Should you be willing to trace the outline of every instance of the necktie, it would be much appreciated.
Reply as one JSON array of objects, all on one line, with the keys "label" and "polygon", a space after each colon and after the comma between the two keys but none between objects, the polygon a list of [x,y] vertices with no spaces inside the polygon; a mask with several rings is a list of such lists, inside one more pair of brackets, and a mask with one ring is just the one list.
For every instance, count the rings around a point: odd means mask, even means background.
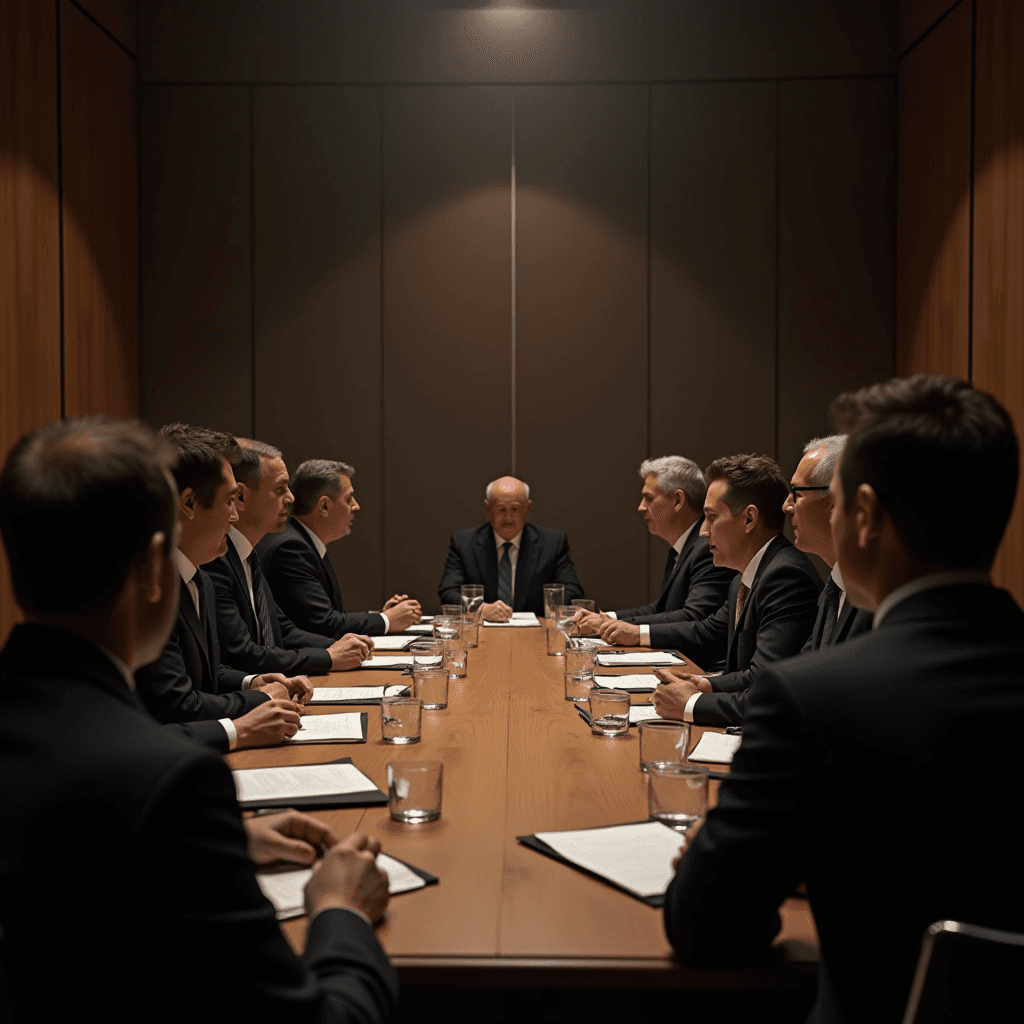
[{"label": "necktie", "polygon": [[841,593],[841,589],[831,575],[826,582],[824,588],[823,610],[824,616],[820,644],[821,648],[829,645],[837,623],[838,610]]},{"label": "necktie", "polygon": [[322,559],[323,566],[331,589],[330,595],[332,604],[335,610],[340,613],[344,611],[342,601],[339,583],[328,554],[325,554]]},{"label": "necktie", "polygon": [[734,623],[734,628],[738,627],[738,625],[750,588],[741,582],[737,594],[736,607]]},{"label": "necktie", "polygon": [[509,552],[512,546],[511,542],[505,542],[502,546],[503,553],[498,566],[498,579],[497,598],[510,606],[512,605],[512,572],[511,561]]},{"label": "necktie", "polygon": [[674,548],[670,548],[662,581],[662,590],[668,583],[674,570],[678,555]]},{"label": "necktie", "polygon": [[247,558],[251,571],[254,601],[260,635],[260,643],[264,646],[275,646],[275,639],[270,611],[264,591],[264,583],[258,554],[254,549]]}]

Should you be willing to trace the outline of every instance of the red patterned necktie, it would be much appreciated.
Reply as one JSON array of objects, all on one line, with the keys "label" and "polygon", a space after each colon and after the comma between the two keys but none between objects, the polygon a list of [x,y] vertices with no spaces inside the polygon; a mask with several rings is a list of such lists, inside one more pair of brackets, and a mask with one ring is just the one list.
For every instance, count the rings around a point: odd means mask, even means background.
[{"label": "red patterned necktie", "polygon": [[737,628],[750,588],[741,582],[737,594],[736,607],[734,623],[734,628]]}]

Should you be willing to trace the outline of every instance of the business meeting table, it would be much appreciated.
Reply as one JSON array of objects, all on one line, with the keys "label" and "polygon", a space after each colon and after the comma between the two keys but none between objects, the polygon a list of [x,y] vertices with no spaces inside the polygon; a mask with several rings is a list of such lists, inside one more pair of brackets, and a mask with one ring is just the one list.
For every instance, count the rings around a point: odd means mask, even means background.
[{"label": "business meeting table", "polygon": [[[817,937],[806,901],[793,897],[782,906],[778,956],[770,967],[723,971],[686,969],[674,959],[662,926],[662,912],[608,884],[518,843],[517,835],[636,822],[647,818],[646,775],[639,769],[637,728],[618,738],[596,737],[563,692],[564,658],[547,655],[546,628],[482,626],[478,647],[469,651],[467,677],[450,681],[447,709],[422,712],[422,741],[400,747],[382,742],[379,707],[315,706],[308,714],[368,711],[366,744],[310,744],[240,751],[226,756],[232,769],[324,762],[347,756],[386,793],[386,763],[429,757],[443,762],[443,809],[439,821],[416,825],[392,823],[386,806],[311,811],[342,835],[358,830],[380,839],[383,851],[439,877],[438,884],[393,896],[378,935],[406,986],[503,986],[557,988],[779,991],[805,984]],[[361,670],[312,679],[315,685],[362,686],[412,681],[395,671]],[[299,918],[281,924],[294,948],[301,949],[307,920]],[[651,672],[651,668],[598,669],[602,672]],[[690,738],[691,750],[703,730],[694,725]],[[649,694],[636,694],[632,703],[649,703]],[[712,803],[720,783],[711,782]]]}]

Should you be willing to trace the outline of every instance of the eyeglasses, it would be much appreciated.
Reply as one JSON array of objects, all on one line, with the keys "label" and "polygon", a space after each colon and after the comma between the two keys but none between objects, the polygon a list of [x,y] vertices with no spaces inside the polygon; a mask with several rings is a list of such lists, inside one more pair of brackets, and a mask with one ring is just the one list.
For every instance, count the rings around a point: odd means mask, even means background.
[{"label": "eyeglasses", "polygon": [[790,485],[790,494],[794,504],[798,498],[798,492],[805,491],[829,491],[829,486],[798,486]]}]

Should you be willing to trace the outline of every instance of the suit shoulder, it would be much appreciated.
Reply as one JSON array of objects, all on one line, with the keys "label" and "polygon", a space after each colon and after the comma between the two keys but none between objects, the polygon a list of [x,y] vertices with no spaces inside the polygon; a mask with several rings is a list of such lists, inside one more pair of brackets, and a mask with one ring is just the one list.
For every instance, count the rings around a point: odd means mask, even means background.
[{"label": "suit shoulder", "polygon": [[553,546],[559,546],[564,543],[567,543],[567,536],[565,532],[537,524],[532,524],[528,523],[525,528],[527,529],[531,528],[536,531],[536,535],[541,542]]},{"label": "suit shoulder", "polygon": [[465,546],[474,543],[478,536],[482,534],[491,526],[488,522],[474,527],[466,527],[453,530],[451,534],[451,544],[459,546]]},{"label": "suit shoulder", "polygon": [[228,580],[234,575],[226,554],[225,554],[204,565],[197,573],[195,578],[197,583],[201,583],[204,587],[216,582]]},{"label": "suit shoulder", "polygon": [[780,547],[765,570],[765,575],[783,572],[790,574],[795,570],[812,577],[820,589],[822,585],[820,576],[811,559],[803,552],[787,541],[786,545]]}]

